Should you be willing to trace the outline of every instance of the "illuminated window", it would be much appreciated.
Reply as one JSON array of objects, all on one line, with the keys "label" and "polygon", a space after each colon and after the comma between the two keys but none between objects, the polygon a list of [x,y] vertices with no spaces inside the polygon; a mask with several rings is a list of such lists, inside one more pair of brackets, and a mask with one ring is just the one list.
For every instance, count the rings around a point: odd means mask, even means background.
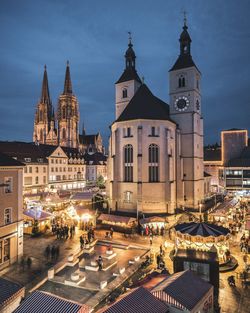
[{"label": "illuminated window", "polygon": [[159,147],[155,144],[151,144],[149,147],[149,154],[148,158],[149,166],[149,182],[158,182],[159,180]]},{"label": "illuminated window", "polygon": [[4,221],[5,225],[10,224],[12,221],[11,214],[12,216],[11,212],[12,214],[12,209],[10,208],[6,208],[4,211]]},{"label": "illuminated window", "polygon": [[13,178],[11,177],[5,177],[4,180],[4,186],[5,184],[4,191],[6,193],[12,193],[13,191]]},{"label": "illuminated window", "polygon": [[129,144],[124,147],[124,181],[127,182],[132,182],[133,180],[133,146]]},{"label": "illuminated window", "polygon": [[127,190],[124,194],[124,201],[127,202],[131,202],[132,198],[132,192],[128,191]]}]

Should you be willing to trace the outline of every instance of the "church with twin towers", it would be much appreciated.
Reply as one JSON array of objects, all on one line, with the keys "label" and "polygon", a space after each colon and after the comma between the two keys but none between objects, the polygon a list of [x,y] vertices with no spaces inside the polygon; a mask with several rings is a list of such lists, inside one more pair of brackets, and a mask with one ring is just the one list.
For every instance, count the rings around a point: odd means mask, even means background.
[{"label": "church with twin towers", "polygon": [[83,126],[80,134],[79,125],[80,117],[79,108],[79,104],[76,96],[73,92],[70,71],[69,61],[67,61],[63,91],[59,97],[56,113],[54,110],[49,91],[48,75],[46,65],[44,68],[41,97],[36,107],[34,123],[33,141],[38,144],[45,144],[72,148],[76,148],[82,152],[87,152],[91,153],[104,151],[101,134],[99,132],[96,134],[87,135]]},{"label": "church with twin towers", "polygon": [[174,213],[176,208],[183,207],[196,210],[200,209],[204,200],[203,134],[202,101],[200,88],[201,84],[201,73],[194,61],[191,54],[191,38],[189,34],[186,18],[179,39],[179,55],[169,71],[169,105],[154,95],[137,73],[136,64],[136,55],[130,37],[125,56],[125,69],[115,84],[115,119],[111,126],[111,133],[109,143],[108,176],[107,186],[111,210],[138,213]]}]

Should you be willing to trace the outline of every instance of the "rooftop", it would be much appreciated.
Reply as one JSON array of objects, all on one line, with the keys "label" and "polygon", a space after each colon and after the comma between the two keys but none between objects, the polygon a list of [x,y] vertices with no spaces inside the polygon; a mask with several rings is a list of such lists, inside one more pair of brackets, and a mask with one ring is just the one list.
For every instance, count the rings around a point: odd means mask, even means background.
[{"label": "rooftop", "polygon": [[24,293],[24,287],[18,284],[2,278],[0,278],[0,310],[1,312],[1,308],[8,304],[8,302],[13,300],[15,296],[15,295],[19,294],[19,292],[23,291]]},{"label": "rooftop", "polygon": [[[176,273],[167,278],[163,281],[159,283],[156,287],[151,290],[152,293],[159,291],[163,291],[164,292],[173,298],[179,303],[187,309],[191,311],[197,304],[207,293],[212,288],[212,285],[206,282],[190,270],[185,271]],[[192,286],[192,288],[189,287]]]},{"label": "rooftop", "polygon": [[159,99],[160,98],[155,97],[146,85],[142,84],[121,114],[116,121],[116,122],[132,120],[140,119],[159,120],[171,120],[169,116],[169,108],[168,104]]},{"label": "rooftop", "polygon": [[143,287],[139,287],[126,294],[121,297],[113,304],[107,308],[102,309],[97,313],[154,313],[166,313],[168,310],[168,306],[159,300],[146,289]]},{"label": "rooftop", "polygon": [[89,311],[87,307],[72,301],[69,301],[60,297],[47,293],[39,291],[36,291],[26,298],[17,309],[14,313],[43,313],[47,312],[52,313],[61,313],[65,312],[70,313],[88,313]]},{"label": "rooftop", "polygon": [[180,232],[183,234],[187,234],[193,236],[209,237],[210,236],[217,237],[222,235],[225,236],[230,233],[229,229],[213,224],[211,224],[203,222],[199,223],[192,222],[190,223],[186,223],[178,224],[174,227],[176,231]]}]

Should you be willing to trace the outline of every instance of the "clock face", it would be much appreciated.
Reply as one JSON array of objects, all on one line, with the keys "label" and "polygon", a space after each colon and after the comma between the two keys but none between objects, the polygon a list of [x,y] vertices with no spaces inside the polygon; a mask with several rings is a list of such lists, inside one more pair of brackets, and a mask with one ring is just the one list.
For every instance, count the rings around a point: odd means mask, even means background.
[{"label": "clock face", "polygon": [[185,111],[189,105],[189,101],[187,97],[183,96],[182,97],[178,97],[175,101],[175,106],[176,110],[181,111]]}]

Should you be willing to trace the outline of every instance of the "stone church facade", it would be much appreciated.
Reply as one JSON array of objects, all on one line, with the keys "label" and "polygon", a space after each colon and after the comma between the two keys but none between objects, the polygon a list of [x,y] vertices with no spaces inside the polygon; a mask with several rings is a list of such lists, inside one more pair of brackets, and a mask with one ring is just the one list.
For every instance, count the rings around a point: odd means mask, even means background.
[{"label": "stone church facade", "polygon": [[180,53],[175,63],[169,72],[169,104],[154,96],[148,87],[140,78],[136,70],[136,57],[130,38],[125,57],[125,70],[115,85],[116,99],[116,119],[111,126],[111,134],[109,144],[108,175],[109,179],[107,186],[110,202],[110,206],[113,211],[120,211],[137,213],[174,213],[175,209],[182,207],[198,210],[204,199],[203,139],[203,120],[201,114],[201,97],[200,86],[201,74],[194,62],[191,55],[191,40],[185,20],[183,30],[179,38],[180,46]]}]

